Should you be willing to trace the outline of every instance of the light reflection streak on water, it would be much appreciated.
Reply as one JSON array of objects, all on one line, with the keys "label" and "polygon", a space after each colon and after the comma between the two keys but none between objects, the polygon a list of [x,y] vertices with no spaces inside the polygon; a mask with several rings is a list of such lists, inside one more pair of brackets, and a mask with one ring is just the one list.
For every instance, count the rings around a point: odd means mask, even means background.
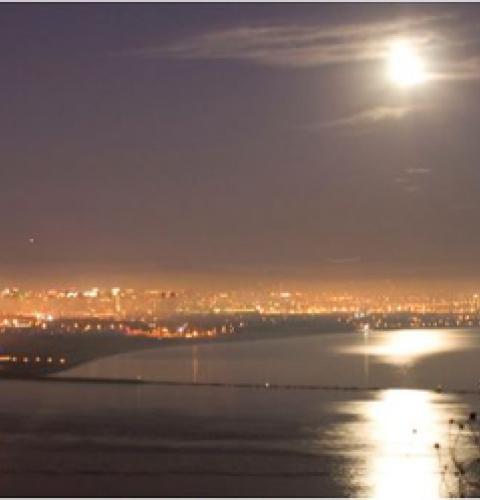
[{"label": "light reflection streak on water", "polygon": [[373,400],[350,402],[339,408],[340,413],[348,414],[353,417],[353,422],[338,424],[329,438],[337,439],[338,453],[356,457],[355,463],[361,466],[361,471],[354,466],[351,475],[343,480],[353,483],[347,486],[357,488],[369,497],[378,499],[439,498],[444,494],[438,454],[434,447],[435,442],[442,442],[446,437],[448,419],[452,416],[454,405],[453,397],[420,390],[390,389],[378,393],[377,398]]},{"label": "light reflection streak on water", "polygon": [[192,346],[192,380],[193,384],[198,382],[198,369],[199,361],[198,350],[197,346]]},{"label": "light reflection streak on water", "polygon": [[410,498],[414,495],[420,498],[438,498],[440,494],[440,482],[438,458],[433,446],[440,438],[439,424],[446,422],[446,415],[443,419],[440,410],[433,404],[431,392],[408,390],[390,390],[384,392],[381,399],[367,406],[367,417],[371,423],[371,436],[376,446],[369,473],[373,488],[372,496],[379,499],[388,498]]},{"label": "light reflection streak on water", "polygon": [[366,356],[373,356],[385,363],[397,365],[411,364],[427,356],[462,349],[468,345],[469,339],[454,332],[447,330],[397,330],[385,332],[373,332],[363,335],[363,342],[360,344],[349,345],[340,349],[340,352],[351,354],[360,354]]}]

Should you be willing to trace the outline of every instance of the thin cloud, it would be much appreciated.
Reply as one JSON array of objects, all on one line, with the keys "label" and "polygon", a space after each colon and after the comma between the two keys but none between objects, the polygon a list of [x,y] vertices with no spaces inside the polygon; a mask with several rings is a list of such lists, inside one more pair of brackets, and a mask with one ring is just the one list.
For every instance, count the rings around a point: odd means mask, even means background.
[{"label": "thin cloud", "polygon": [[[124,50],[115,54],[135,57],[186,60],[225,60],[244,61],[259,65],[301,68],[366,61],[379,61],[386,57],[392,39],[406,34],[411,43],[421,51],[436,51],[448,48],[458,49],[479,41],[478,27],[474,22],[449,13],[444,13],[437,15],[428,15],[399,19],[392,21],[380,21],[358,24],[347,24],[330,27],[291,25],[238,26],[227,29],[204,32],[179,41],[164,44]],[[467,81],[480,79],[480,55],[470,55],[462,57],[457,55],[454,61],[442,61],[438,67],[428,69],[429,80],[447,80]]]},{"label": "thin cloud", "polygon": [[409,168],[405,169],[406,174],[411,175],[425,175],[430,173],[431,172],[431,168],[428,168],[421,167],[417,168]]},{"label": "thin cloud", "polygon": [[331,264],[339,265],[357,263],[361,261],[362,260],[360,256],[349,256],[347,257],[340,257],[330,258],[326,259],[327,262]]},{"label": "thin cloud", "polygon": [[[452,17],[448,14],[438,16],[422,16],[394,21],[373,22],[361,24],[340,25],[328,28],[315,26],[246,26],[209,32],[197,35],[185,40],[161,46],[151,46],[127,51],[122,53],[138,56],[183,59],[243,60],[259,64],[295,67],[308,67],[356,61],[375,60],[385,57],[388,39],[406,31],[410,33],[409,39],[418,46],[433,46],[442,39],[432,28],[435,24]],[[416,34],[412,34],[411,30],[415,30]]]},{"label": "thin cloud", "polygon": [[397,121],[402,119],[414,110],[410,107],[402,106],[381,106],[366,110],[365,110],[355,114],[328,121],[318,123],[307,128],[313,129],[332,128],[348,128],[376,124],[387,121]]},{"label": "thin cloud", "polygon": [[474,56],[476,57],[471,57],[448,64],[443,71],[432,73],[431,79],[438,80],[447,80],[445,81],[454,80],[480,80],[480,56]]},{"label": "thin cloud", "polygon": [[393,182],[399,185],[405,192],[413,194],[422,191],[422,187],[418,184],[419,180],[421,183],[421,177],[425,176],[431,173],[432,169],[424,167],[413,167],[404,169],[404,177],[397,177],[393,179]]}]

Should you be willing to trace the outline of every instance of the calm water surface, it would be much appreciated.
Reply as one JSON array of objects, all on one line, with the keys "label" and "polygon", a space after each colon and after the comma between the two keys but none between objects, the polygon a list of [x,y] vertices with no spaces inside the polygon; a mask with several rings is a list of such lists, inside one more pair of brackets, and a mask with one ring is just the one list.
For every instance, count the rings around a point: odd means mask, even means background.
[{"label": "calm water surface", "polygon": [[[439,474],[439,459],[433,444],[448,440],[448,420],[478,407],[477,389],[480,376],[477,366],[480,344],[480,330],[405,330],[364,334],[324,334],[276,339],[179,346],[125,354],[88,363],[57,376],[129,378],[157,381],[203,382],[338,386],[339,390],[254,389],[229,387],[94,384],[90,383],[1,381],[2,405],[0,412],[0,481],[5,495],[136,495],[165,496],[370,496],[376,498],[437,498],[448,491]],[[458,394],[455,390],[471,390],[472,394]],[[443,393],[432,390],[442,385]]]}]

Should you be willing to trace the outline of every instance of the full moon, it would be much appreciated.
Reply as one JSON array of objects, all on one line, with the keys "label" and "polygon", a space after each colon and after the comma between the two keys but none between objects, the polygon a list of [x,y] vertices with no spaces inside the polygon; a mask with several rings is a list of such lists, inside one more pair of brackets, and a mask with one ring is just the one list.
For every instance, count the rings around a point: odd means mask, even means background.
[{"label": "full moon", "polygon": [[423,61],[409,42],[405,41],[397,41],[391,45],[388,57],[388,75],[390,80],[398,86],[407,87],[418,85],[426,81],[427,75]]}]

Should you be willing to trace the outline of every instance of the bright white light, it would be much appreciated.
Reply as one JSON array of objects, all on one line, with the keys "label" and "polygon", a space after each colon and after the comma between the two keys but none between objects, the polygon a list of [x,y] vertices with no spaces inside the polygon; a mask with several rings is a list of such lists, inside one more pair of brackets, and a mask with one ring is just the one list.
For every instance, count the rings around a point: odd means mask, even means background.
[{"label": "bright white light", "polygon": [[372,436],[376,445],[371,465],[369,469],[373,486],[372,497],[376,499],[396,499],[413,498],[434,499],[441,498],[440,489],[440,476],[438,472],[438,460],[432,444],[440,439],[442,415],[438,409],[433,395],[427,391],[405,390],[389,390],[382,392],[379,400],[371,403],[368,407],[367,414],[370,420]]},{"label": "bright white light", "polygon": [[405,329],[407,330],[400,330],[381,332],[372,331],[367,335],[362,335],[362,342],[358,338],[354,345],[345,346],[340,349],[340,352],[373,356],[385,363],[397,365],[404,365],[414,363],[420,359],[428,356],[464,348],[471,344],[467,337],[461,336],[450,330]]},{"label": "bright white light", "polygon": [[388,58],[388,74],[391,81],[399,86],[408,87],[414,86],[423,83],[427,80],[427,75],[424,63],[415,50],[407,41],[397,41],[391,46]]},{"label": "bright white light", "polygon": [[[445,485],[440,474],[439,459],[433,443],[445,441],[448,430],[446,423],[456,409],[454,399],[448,396],[435,394],[429,391],[401,389],[391,389],[379,392],[370,399],[353,401],[341,405],[344,414],[354,417],[338,421],[334,434],[342,450],[348,450],[349,455],[355,462],[364,463],[364,467],[350,469],[352,484],[358,483],[361,496],[379,500],[428,499],[441,499]],[[352,443],[352,436],[360,441]]]}]

